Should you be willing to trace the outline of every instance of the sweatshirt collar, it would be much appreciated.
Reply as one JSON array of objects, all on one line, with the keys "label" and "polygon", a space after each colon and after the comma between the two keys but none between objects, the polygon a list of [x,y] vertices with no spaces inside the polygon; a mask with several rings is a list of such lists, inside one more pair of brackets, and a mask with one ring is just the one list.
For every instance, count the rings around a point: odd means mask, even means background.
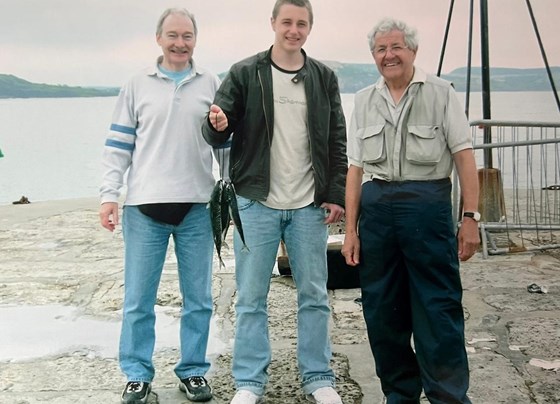
[{"label": "sweatshirt collar", "polygon": [[[163,60],[163,56],[159,56],[156,60],[156,61],[157,62],[150,66],[149,70],[148,71],[148,75],[152,76],[156,76],[162,78],[169,78],[164,74],[162,73],[158,67],[158,66]],[[188,75],[186,79],[191,78],[197,75],[202,74],[202,71],[198,71],[197,68],[195,61],[191,58],[191,71],[189,75]]]}]

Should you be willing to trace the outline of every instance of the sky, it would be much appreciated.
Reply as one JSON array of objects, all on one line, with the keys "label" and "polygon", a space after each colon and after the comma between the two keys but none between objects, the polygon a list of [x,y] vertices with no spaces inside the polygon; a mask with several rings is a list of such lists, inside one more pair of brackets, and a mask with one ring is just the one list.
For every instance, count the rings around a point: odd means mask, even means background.
[{"label": "sky", "polygon": [[[32,82],[78,86],[121,86],[132,74],[154,62],[161,53],[155,39],[155,27],[158,18],[166,7],[187,7],[195,16],[199,30],[194,57],[197,63],[217,73],[225,72],[235,62],[269,47],[275,38],[270,26],[270,16],[275,0],[0,0],[0,74],[11,74]],[[312,0],[315,22],[304,48],[315,59],[354,63],[373,63],[367,42],[367,34],[379,19],[386,17],[401,19],[418,30],[419,48],[415,64],[434,74],[438,68],[451,0]],[[528,9],[526,0],[487,0],[489,20],[488,29],[490,67],[537,68],[545,67]],[[442,72],[446,73],[467,65],[470,0],[455,0]],[[530,0],[539,31],[550,66],[560,66],[560,29],[558,23],[560,0]],[[474,0],[472,66],[480,66],[480,0]]]}]

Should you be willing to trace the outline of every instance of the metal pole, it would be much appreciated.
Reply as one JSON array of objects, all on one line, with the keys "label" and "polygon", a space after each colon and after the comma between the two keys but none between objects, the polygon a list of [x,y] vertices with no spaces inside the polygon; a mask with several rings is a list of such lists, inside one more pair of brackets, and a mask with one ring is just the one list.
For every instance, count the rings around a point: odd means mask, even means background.
[{"label": "metal pole", "polygon": [[[487,0],[481,0],[480,4],[481,32],[481,55],[482,95],[483,119],[491,119],[490,86],[490,71],[489,52],[488,45],[489,41],[488,30],[488,13]],[[484,168],[492,168],[493,164],[491,151],[487,150],[484,154]],[[484,143],[491,143],[491,127],[484,127]]]},{"label": "metal pole", "polygon": [[555,86],[554,79],[552,75],[545,51],[542,42],[533,11],[529,0],[526,0],[526,2],[531,19],[533,27],[535,31],[537,39],[543,60],[544,61],[548,76],[556,102],[559,112],[560,110],[560,100]]},{"label": "metal pole", "polygon": [[444,54],[445,54],[446,46],[448,38],[450,25],[453,11],[454,4],[454,0],[451,0],[446,27],[443,44],[442,43],[442,48],[440,56],[440,59],[437,72],[437,76],[440,77],[443,64]]},{"label": "metal pole", "polygon": [[465,112],[468,120],[470,109],[470,101],[471,81],[472,59],[473,30],[473,22],[474,4],[474,0],[470,0],[469,23],[468,45],[467,62],[466,92],[465,99]]},{"label": "metal pole", "polygon": [[[484,168],[478,170],[479,194],[479,210],[485,222],[497,222],[502,217],[505,210],[505,206],[503,192],[503,187],[500,170],[493,168],[492,155],[492,149],[483,149],[484,157]],[[488,24],[488,13],[487,0],[481,0],[480,4],[481,28],[481,39],[482,99],[483,113],[484,119],[491,119],[491,105],[489,47]],[[484,140],[484,144],[492,144],[492,128],[485,125],[483,134]]]}]

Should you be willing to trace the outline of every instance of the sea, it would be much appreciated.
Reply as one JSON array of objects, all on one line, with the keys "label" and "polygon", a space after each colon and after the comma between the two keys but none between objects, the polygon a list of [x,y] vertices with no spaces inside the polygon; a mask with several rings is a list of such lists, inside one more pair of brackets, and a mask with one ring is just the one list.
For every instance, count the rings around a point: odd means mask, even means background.
[{"label": "sea", "polygon": [[[24,196],[31,202],[93,197],[97,197],[101,176],[101,160],[104,142],[108,132],[116,97],[100,97],[96,98],[52,98],[0,99],[0,149],[4,157],[0,157],[0,205],[10,204]],[[497,120],[543,122],[560,122],[560,114],[552,92],[496,92],[491,95],[491,118]],[[468,118],[472,121],[482,119],[482,93],[470,93]],[[349,124],[353,106],[354,94],[341,94],[344,111]],[[464,93],[458,93],[459,98],[465,106],[466,98]]]}]

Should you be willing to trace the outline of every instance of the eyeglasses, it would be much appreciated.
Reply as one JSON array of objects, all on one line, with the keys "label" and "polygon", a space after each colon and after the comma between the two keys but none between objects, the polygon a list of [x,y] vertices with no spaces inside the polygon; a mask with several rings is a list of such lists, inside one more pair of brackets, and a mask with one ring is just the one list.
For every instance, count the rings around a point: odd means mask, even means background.
[{"label": "eyeglasses", "polygon": [[406,49],[408,49],[408,46],[396,45],[395,46],[387,47],[381,47],[373,49],[372,52],[375,56],[384,56],[389,50],[394,55],[400,55]]}]

